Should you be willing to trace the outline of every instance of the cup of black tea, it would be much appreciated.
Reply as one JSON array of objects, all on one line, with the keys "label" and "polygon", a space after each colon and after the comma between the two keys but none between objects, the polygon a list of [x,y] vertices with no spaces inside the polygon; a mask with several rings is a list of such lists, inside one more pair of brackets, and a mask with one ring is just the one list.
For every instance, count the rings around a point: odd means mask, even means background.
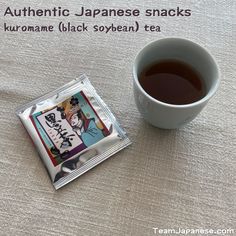
[{"label": "cup of black tea", "polygon": [[136,56],[133,68],[133,84],[135,101],[139,111],[145,120],[156,127],[167,129],[175,129],[193,120],[205,106],[209,100],[214,94],[219,86],[220,74],[219,69],[215,61],[209,52],[199,45],[189,40],[178,38],[165,38],[153,42],[144,47]]}]

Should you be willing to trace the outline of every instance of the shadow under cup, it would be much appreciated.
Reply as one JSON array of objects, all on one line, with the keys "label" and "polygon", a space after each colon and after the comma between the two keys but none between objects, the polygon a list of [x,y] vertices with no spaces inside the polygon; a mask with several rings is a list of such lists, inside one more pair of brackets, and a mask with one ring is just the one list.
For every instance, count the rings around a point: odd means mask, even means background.
[{"label": "shadow under cup", "polygon": [[[171,129],[178,128],[194,119],[203,108],[216,91],[219,84],[219,70],[217,65],[210,53],[196,43],[185,39],[177,38],[167,38],[152,42],[143,48],[136,57],[133,68],[133,84],[135,100],[137,106],[144,119],[153,125],[160,128]],[[139,77],[142,71],[148,66],[160,61],[172,59],[179,60],[188,64],[191,66],[200,74],[206,89],[206,95],[199,100],[193,103],[182,105],[175,105],[162,102],[157,100],[144,91],[139,82]]]}]

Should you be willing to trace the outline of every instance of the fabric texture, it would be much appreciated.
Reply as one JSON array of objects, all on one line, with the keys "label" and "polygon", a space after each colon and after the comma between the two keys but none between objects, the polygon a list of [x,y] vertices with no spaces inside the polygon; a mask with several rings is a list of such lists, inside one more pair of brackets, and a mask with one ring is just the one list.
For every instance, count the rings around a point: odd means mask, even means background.
[{"label": "fabric texture", "polygon": [[[0,137],[1,150],[0,167],[1,172],[0,185],[0,235],[97,235],[155,235],[153,228],[171,229],[186,228],[219,229],[236,228],[236,77],[236,40],[236,0],[215,0],[129,1],[115,0],[90,1],[34,0],[26,2],[16,0],[11,2],[0,0],[1,17],[0,32]],[[126,131],[133,144],[58,191],[54,190],[46,171],[27,133],[14,113],[16,108],[68,82],[83,73],[87,74],[100,95],[114,113]],[[219,90],[196,119],[182,128],[168,131],[155,128],[143,121],[134,103],[132,87],[132,66],[136,54],[146,43],[165,37],[178,37],[190,39],[207,48],[218,62],[221,72],[221,82]],[[148,8],[174,8],[179,7],[191,9],[192,17],[146,17],[142,14],[138,17],[64,17],[17,17],[3,16],[3,11],[9,6],[17,9],[29,6],[42,9],[60,6],[75,12],[82,6],[89,8],[137,8],[143,11]],[[107,34],[99,32],[68,33],[54,32],[4,32],[4,23],[13,25],[46,24],[56,25],[61,21],[77,24],[83,22],[89,25],[133,24],[136,19],[142,28],[145,24],[159,25],[162,32],[112,32]]]}]

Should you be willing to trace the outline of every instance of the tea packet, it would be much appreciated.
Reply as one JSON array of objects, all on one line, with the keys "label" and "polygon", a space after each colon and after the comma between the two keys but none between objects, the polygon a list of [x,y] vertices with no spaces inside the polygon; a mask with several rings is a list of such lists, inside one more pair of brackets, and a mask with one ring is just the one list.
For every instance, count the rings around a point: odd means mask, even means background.
[{"label": "tea packet", "polygon": [[127,146],[131,143],[125,132],[121,127],[112,113],[94,89],[86,75],[85,74],[60,88],[45,95],[25,105],[18,108],[16,112],[33,141],[41,158],[45,165],[55,188],[58,189],[81,175]]}]

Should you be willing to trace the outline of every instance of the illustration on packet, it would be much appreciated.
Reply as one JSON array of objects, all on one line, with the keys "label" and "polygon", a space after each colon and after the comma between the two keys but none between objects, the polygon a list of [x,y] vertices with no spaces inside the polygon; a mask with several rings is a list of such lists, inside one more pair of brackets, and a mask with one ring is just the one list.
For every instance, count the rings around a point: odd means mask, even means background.
[{"label": "illustration on packet", "polygon": [[86,76],[82,75],[81,77],[58,89],[17,109],[17,114],[33,140],[48,171],[55,187],[57,189],[63,186],[95,166],[131,143],[123,129],[119,125],[114,116],[102,100],[98,95]]}]

